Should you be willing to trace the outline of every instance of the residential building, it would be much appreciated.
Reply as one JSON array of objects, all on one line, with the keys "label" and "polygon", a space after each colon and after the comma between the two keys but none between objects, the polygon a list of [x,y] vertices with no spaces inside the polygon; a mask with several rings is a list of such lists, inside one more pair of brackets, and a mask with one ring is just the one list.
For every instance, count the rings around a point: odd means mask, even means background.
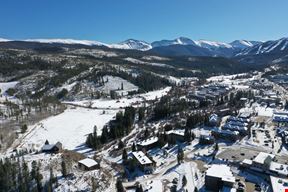
[{"label": "residential building", "polygon": [[155,162],[152,160],[146,155],[141,151],[134,151],[136,152],[132,152],[132,157],[136,160],[137,164],[137,167],[141,169],[141,170],[146,172],[149,171],[149,172],[153,171],[155,166]]},{"label": "residential building", "polygon": [[41,151],[47,153],[57,153],[62,150],[62,143],[58,142],[55,144],[46,144],[42,147]]},{"label": "residential building", "polygon": [[214,164],[206,171],[205,180],[205,189],[209,191],[219,191],[223,189],[224,187],[233,188],[235,182],[235,178],[233,175],[232,171],[231,171],[229,166],[222,164]]},{"label": "residential building", "polygon": [[90,158],[87,158],[83,159],[79,161],[78,162],[78,166],[81,170],[86,171],[94,170],[95,169],[99,169],[100,167],[98,163],[94,160]]}]

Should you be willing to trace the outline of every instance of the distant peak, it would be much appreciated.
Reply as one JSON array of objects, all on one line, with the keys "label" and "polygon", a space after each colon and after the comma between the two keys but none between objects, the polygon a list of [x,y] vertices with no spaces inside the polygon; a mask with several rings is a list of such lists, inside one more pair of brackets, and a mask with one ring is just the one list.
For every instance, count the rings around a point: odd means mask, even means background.
[{"label": "distant peak", "polygon": [[12,41],[7,39],[2,38],[0,38],[0,42],[5,42]]},{"label": "distant peak", "polygon": [[87,40],[83,40],[67,39],[27,39],[23,41],[32,42],[49,43],[55,43],[72,44],[79,44],[92,46],[93,45],[102,45],[106,46],[106,44],[96,41]]}]

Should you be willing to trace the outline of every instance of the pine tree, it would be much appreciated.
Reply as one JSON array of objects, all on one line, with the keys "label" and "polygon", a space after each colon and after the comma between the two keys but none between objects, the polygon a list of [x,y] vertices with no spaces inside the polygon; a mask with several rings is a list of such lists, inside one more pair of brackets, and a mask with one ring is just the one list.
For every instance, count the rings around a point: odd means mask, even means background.
[{"label": "pine tree", "polygon": [[122,160],[125,164],[126,160],[127,162],[128,156],[126,149],[124,147],[122,154]]},{"label": "pine tree", "polygon": [[32,179],[36,179],[37,167],[37,163],[34,159],[34,161],[32,161],[31,166],[31,173],[30,171],[31,177]]},{"label": "pine tree", "polygon": [[97,188],[97,187],[94,177],[91,178],[92,188],[92,192],[96,192]]},{"label": "pine tree", "polygon": [[125,192],[122,182],[120,179],[117,179],[116,186],[117,192]]},{"label": "pine tree", "polygon": [[218,151],[219,149],[218,143],[216,143],[215,146],[215,151]]},{"label": "pine tree", "polygon": [[37,188],[38,192],[41,192],[42,190],[42,182],[41,181],[43,178],[42,174],[40,172],[41,163],[39,161],[38,164],[36,171],[36,180]]},{"label": "pine tree", "polygon": [[140,183],[137,187],[135,192],[143,192],[143,188],[141,184]]},{"label": "pine tree", "polygon": [[147,128],[146,128],[144,132],[144,136],[146,140],[147,139],[149,135],[149,132]]},{"label": "pine tree", "polygon": [[67,175],[66,163],[64,158],[62,158],[61,166],[62,170],[61,168],[62,176],[64,177],[68,176]]},{"label": "pine tree", "polygon": [[182,179],[182,187],[185,187],[187,183],[187,179],[185,175],[184,175]]},{"label": "pine tree", "polygon": [[139,121],[143,120],[143,119],[145,116],[145,108],[144,107],[140,107],[139,110],[138,115],[138,119]]},{"label": "pine tree", "polygon": [[184,159],[184,153],[182,149],[180,147],[178,150],[177,159],[179,165]]},{"label": "pine tree", "polygon": [[30,189],[29,185],[31,181],[29,170],[27,163],[25,161],[23,157],[22,162],[22,167],[23,181],[24,183],[23,188],[24,186],[24,191],[30,191]]},{"label": "pine tree", "polygon": [[133,142],[132,146],[132,150],[133,152],[136,151],[136,146],[134,142]]},{"label": "pine tree", "polygon": [[109,136],[108,127],[105,125],[102,130],[101,138],[100,136],[101,142],[102,144],[107,143]]},{"label": "pine tree", "polygon": [[185,129],[184,136],[184,140],[187,142],[191,142],[191,132],[187,126]]},{"label": "pine tree", "polygon": [[21,129],[21,133],[25,133],[27,129],[27,125],[25,124],[23,125],[22,125]]},{"label": "pine tree", "polygon": [[49,188],[48,192],[49,190],[53,191],[53,190],[54,176],[52,167],[50,167],[50,176],[48,184],[48,190]]},{"label": "pine tree", "polygon": [[122,140],[120,139],[118,143],[118,149],[122,149],[124,146],[124,144]]}]

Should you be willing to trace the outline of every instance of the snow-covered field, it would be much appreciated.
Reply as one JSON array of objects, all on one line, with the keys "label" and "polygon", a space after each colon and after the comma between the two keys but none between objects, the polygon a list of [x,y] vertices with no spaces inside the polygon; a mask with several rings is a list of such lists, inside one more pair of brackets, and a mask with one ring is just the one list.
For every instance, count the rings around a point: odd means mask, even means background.
[{"label": "snow-covered field", "polygon": [[71,101],[65,102],[65,103],[78,105],[87,107],[90,106],[94,108],[108,108],[115,109],[122,108],[133,105],[134,106],[139,106],[144,100],[149,101],[149,100],[153,100],[156,98],[160,98],[168,93],[168,91],[172,88],[170,87],[166,87],[166,88],[159,90],[150,92],[132,97],[133,98],[128,98],[126,97],[116,100],[99,99],[95,100],[89,100],[75,101]]},{"label": "snow-covered field", "polygon": [[[34,149],[39,150],[43,145],[46,140],[47,140],[51,143],[61,142],[65,149],[73,150],[81,152],[87,151],[87,149],[84,145],[88,134],[93,132],[93,128],[96,124],[97,128],[97,132],[100,136],[103,126],[111,120],[116,114],[120,110],[120,107],[124,107],[132,105],[132,103],[138,102],[140,104],[145,100],[152,100],[157,97],[159,98],[167,93],[170,89],[168,86],[167,88],[160,90],[146,93],[140,96],[134,97],[130,99],[126,98],[120,99],[119,101],[115,100],[92,100],[93,107],[106,108],[112,108],[110,109],[93,109],[78,107],[69,107],[62,113],[58,115],[50,117],[37,123],[36,125],[30,126],[26,134],[21,138],[19,147],[22,148]],[[73,104],[77,104],[85,106],[90,101],[80,101],[76,102],[73,102]]]},{"label": "snow-covered field", "polygon": [[[121,90],[121,84],[123,84],[123,91],[129,91],[138,90],[138,87],[126,80],[122,78],[113,76],[104,76],[103,78],[105,82],[104,86],[100,87],[99,89],[105,93],[109,94],[110,92],[110,90]],[[106,81],[107,79],[107,83]]]},{"label": "snow-covered field", "polygon": [[97,128],[98,134],[101,134],[102,129],[104,125],[112,119],[116,114],[119,110],[105,110],[105,114],[103,114],[103,110],[88,109],[82,108],[69,108],[61,114],[49,118],[44,120],[33,126],[29,127],[28,133],[25,137],[23,141],[21,146],[24,148],[33,148],[37,149],[41,148],[44,143],[46,139],[51,143],[61,142],[66,150],[67,149],[79,151],[86,149],[84,145],[87,135],[88,134],[93,132],[93,128],[96,124]]},{"label": "snow-covered field", "polygon": [[174,68],[171,66],[166,64],[160,63],[152,63],[143,61],[133,58],[128,57],[128,58],[123,59],[126,61],[127,61],[137,64],[148,65],[162,67]]},{"label": "snow-covered field", "polygon": [[[207,82],[216,82],[214,83],[221,82],[223,84],[228,85],[237,89],[244,89],[244,90],[249,88],[250,87],[244,84],[250,81],[252,81],[260,77],[261,75],[260,71],[258,74],[253,76],[249,78],[242,78],[245,77],[246,73],[237,74],[233,75],[226,75],[214,76],[207,79]],[[237,79],[238,78],[240,79]]]}]

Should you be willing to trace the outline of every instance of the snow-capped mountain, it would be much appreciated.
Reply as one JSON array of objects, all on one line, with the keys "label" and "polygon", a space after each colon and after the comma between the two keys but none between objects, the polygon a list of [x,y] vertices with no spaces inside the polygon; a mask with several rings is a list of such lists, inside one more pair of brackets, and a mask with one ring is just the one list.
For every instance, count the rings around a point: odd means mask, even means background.
[{"label": "snow-capped mountain", "polygon": [[212,41],[202,40],[198,40],[200,41],[194,41],[197,43],[195,44],[203,48],[211,49],[224,48],[229,48],[227,49],[234,48],[229,44],[220,42]]},{"label": "snow-capped mountain", "polygon": [[276,53],[280,53],[288,50],[288,38],[280,38],[282,39],[272,41],[268,41],[263,43],[260,43],[256,45],[249,48],[244,49],[243,51],[237,54],[237,56],[250,55],[268,54]]},{"label": "snow-capped mountain", "polygon": [[184,37],[179,37],[179,38],[172,40],[167,40],[155,41],[151,43],[151,44],[153,48],[158,47],[168,46],[173,45],[196,45],[195,41],[191,40],[191,39]]},{"label": "snow-capped mountain", "polygon": [[132,39],[129,39],[127,40],[117,44],[113,44],[109,45],[110,48],[125,49],[132,49],[144,51],[151,49],[153,47],[150,44],[144,41]]},{"label": "snow-capped mountain", "polygon": [[254,46],[255,45],[261,43],[257,41],[237,40],[236,40],[230,43],[226,43],[214,41],[202,40],[192,40],[188,38],[184,37],[179,37],[179,38],[172,40],[166,40],[156,41],[152,43],[151,44],[153,48],[156,47],[168,46],[173,45],[195,45],[203,48],[212,49],[222,48],[235,49],[242,49]]},{"label": "snow-capped mountain", "polygon": [[68,44],[78,44],[90,46],[95,46],[93,45],[100,46],[107,46],[107,44],[96,41],[84,40],[65,39],[28,39],[23,41],[30,42],[49,43],[53,43]]},{"label": "snow-capped mountain", "polygon": [[236,54],[235,58],[239,61],[243,63],[246,63],[258,65],[265,64],[265,65],[287,63],[288,59],[288,38],[282,38],[278,40],[267,41],[242,50],[242,51],[237,54]]},{"label": "snow-capped mountain", "polygon": [[2,38],[0,38],[0,42],[5,42],[12,41],[7,39]]},{"label": "snow-capped mountain", "polygon": [[158,53],[166,55],[172,53],[177,56],[187,55],[190,56],[219,56],[230,57],[234,55],[239,49],[228,43],[219,42],[215,41],[201,40],[192,40],[188,38],[182,37],[172,40],[166,40],[158,41],[154,42],[151,44],[153,48],[152,51],[154,51]]},{"label": "snow-capped mountain", "polygon": [[150,43],[141,40],[129,39],[120,43],[114,44],[108,44],[96,41],[86,40],[64,39],[38,39],[16,40],[18,41],[1,38],[0,39],[1,46],[6,48],[11,47],[15,48],[19,47],[36,47],[39,45],[25,45],[25,43],[33,43],[37,42],[41,43],[58,44],[68,44],[69,46],[73,46],[73,44],[89,46],[104,46],[108,48],[124,49],[146,51],[156,54],[168,56],[207,56],[238,57],[268,54],[273,54],[275,59],[284,57],[284,56],[288,55],[288,38],[284,38],[277,40],[268,41],[264,42],[254,41],[240,40],[236,40],[230,43],[226,43],[214,41],[202,40],[192,40],[188,38],[184,37],[180,37],[173,40],[165,40],[157,41]]},{"label": "snow-capped mountain", "polygon": [[263,43],[259,41],[254,41],[240,40],[236,40],[230,43],[229,44],[235,49],[243,49],[251,47],[260,43]]}]

